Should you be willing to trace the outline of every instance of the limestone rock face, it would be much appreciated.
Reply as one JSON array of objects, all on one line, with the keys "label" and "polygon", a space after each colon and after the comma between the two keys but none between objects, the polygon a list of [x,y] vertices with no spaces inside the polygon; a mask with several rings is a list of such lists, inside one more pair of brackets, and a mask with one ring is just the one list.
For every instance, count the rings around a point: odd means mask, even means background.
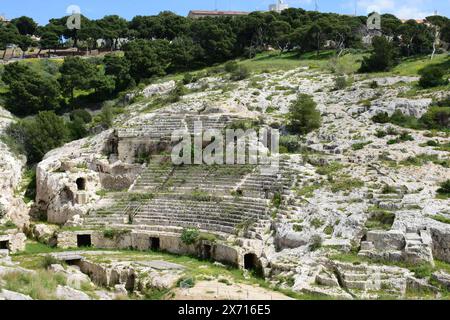
[{"label": "limestone rock face", "polygon": [[450,290],[450,274],[440,271],[441,272],[436,272],[432,274],[432,276],[430,277],[443,286],[447,288],[447,290]]},{"label": "limestone rock face", "polygon": [[399,111],[405,115],[414,117],[419,118],[425,113],[432,102],[432,99],[419,99],[415,100],[400,98],[396,98],[389,101],[381,100],[374,102],[371,109],[369,110],[369,114],[374,115],[384,112],[388,113],[390,117],[395,111]]},{"label": "limestone rock face", "polygon": [[0,293],[0,301],[3,297],[4,300],[33,300],[30,296],[22,294],[17,292],[11,291],[5,289],[1,289],[3,290]]},{"label": "limestone rock face", "polygon": [[40,242],[48,244],[55,235],[55,233],[58,229],[58,227],[56,226],[45,224],[37,224],[32,227],[32,233],[35,238]]},{"label": "limestone rock face", "polygon": [[375,249],[380,250],[402,250],[405,246],[406,243],[404,234],[400,231],[393,230],[388,232],[380,231],[369,231],[367,234],[367,242],[372,242]]},{"label": "limestone rock face", "polygon": [[150,97],[157,94],[163,94],[167,93],[175,88],[176,84],[175,81],[172,80],[170,81],[158,84],[154,84],[150,85],[143,90],[142,93],[146,98]]},{"label": "limestone rock face", "polygon": [[[22,176],[22,172],[26,163],[26,158],[22,155],[16,155],[10,150],[6,144],[0,141],[0,208],[4,213],[6,218],[12,221],[20,228],[28,224],[29,219],[28,214],[29,210],[21,198],[17,197],[15,193],[19,186]],[[0,106],[0,135],[2,134],[8,125],[14,121],[14,120],[11,114]],[[0,215],[0,223],[2,218]]]},{"label": "limestone rock face", "polygon": [[83,216],[99,197],[95,193],[102,189],[100,174],[97,170],[102,170],[102,165],[98,163],[103,157],[103,152],[106,148],[112,131],[106,131],[92,138],[87,138],[70,143],[58,149],[53,150],[46,155],[43,161],[38,164],[36,173],[37,183],[37,203],[40,209],[47,212],[48,222],[63,224],[76,215]]},{"label": "limestone rock face", "polygon": [[72,287],[58,285],[57,289],[56,290],[56,295],[58,299],[63,300],[91,300],[89,296],[85,293],[81,291],[71,288]]}]

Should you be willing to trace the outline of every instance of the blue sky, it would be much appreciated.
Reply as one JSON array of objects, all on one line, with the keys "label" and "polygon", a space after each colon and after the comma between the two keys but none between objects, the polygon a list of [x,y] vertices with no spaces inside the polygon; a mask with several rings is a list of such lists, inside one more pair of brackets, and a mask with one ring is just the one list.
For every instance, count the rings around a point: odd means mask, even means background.
[{"label": "blue sky", "polygon": [[[192,9],[201,9],[214,10],[216,1],[218,10],[243,10],[247,11],[266,10],[269,4],[276,0],[0,0],[0,15],[4,15],[9,18],[25,15],[32,17],[41,24],[45,24],[49,18],[63,16],[70,5],[79,5],[82,13],[90,18],[99,18],[108,14],[117,14],[129,19],[136,15],[152,15],[164,10],[169,10],[185,16]],[[370,11],[376,11],[393,13],[402,18],[422,18],[431,14],[436,10],[442,15],[450,17],[450,0],[330,0],[317,0],[320,12],[353,13],[357,1],[357,12],[362,15]],[[300,7],[310,10],[315,8],[315,0],[285,0],[292,7]]]}]

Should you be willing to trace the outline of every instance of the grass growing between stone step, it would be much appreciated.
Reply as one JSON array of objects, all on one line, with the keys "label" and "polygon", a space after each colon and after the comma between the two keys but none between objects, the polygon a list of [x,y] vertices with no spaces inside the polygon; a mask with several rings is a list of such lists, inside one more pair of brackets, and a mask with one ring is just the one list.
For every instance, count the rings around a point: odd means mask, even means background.
[{"label": "grass growing between stone step", "polygon": [[366,222],[365,227],[369,230],[390,230],[395,219],[395,214],[389,211],[378,208],[378,207],[374,206],[374,207],[369,208],[370,216]]}]

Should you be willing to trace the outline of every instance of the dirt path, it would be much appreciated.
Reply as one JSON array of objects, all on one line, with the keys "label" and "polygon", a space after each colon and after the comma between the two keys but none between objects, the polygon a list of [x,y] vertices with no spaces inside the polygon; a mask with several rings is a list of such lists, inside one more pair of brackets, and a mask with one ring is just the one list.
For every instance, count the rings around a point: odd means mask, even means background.
[{"label": "dirt path", "polygon": [[213,281],[199,281],[193,288],[185,289],[178,288],[173,291],[174,295],[173,300],[291,300],[293,299],[281,293],[275,291],[271,291],[260,287],[244,284],[232,284],[228,285],[215,280]]}]

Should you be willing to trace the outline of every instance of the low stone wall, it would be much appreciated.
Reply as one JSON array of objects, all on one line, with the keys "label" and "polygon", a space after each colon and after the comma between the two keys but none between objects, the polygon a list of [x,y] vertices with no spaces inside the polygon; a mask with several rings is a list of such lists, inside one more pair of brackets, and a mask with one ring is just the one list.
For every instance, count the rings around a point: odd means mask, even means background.
[{"label": "low stone wall", "polygon": [[16,232],[12,233],[3,235],[0,235],[0,242],[6,242],[7,244],[7,248],[12,254],[25,250],[26,240],[27,239],[24,233],[20,232]]},{"label": "low stone wall", "polygon": [[107,249],[134,249],[144,251],[151,249],[151,238],[159,238],[159,250],[180,255],[193,255],[201,257],[205,255],[205,246],[210,246],[210,258],[216,261],[235,266],[239,266],[242,259],[239,259],[239,249],[223,244],[217,243],[201,242],[196,245],[187,245],[183,243],[178,235],[159,234],[157,233],[151,234],[147,233],[131,232],[118,233],[114,238],[105,237],[104,231],[82,230],[77,231],[66,231],[60,232],[57,236],[57,246],[65,249],[78,247],[77,239],[78,235],[90,235],[91,239],[91,245],[96,248]]}]

